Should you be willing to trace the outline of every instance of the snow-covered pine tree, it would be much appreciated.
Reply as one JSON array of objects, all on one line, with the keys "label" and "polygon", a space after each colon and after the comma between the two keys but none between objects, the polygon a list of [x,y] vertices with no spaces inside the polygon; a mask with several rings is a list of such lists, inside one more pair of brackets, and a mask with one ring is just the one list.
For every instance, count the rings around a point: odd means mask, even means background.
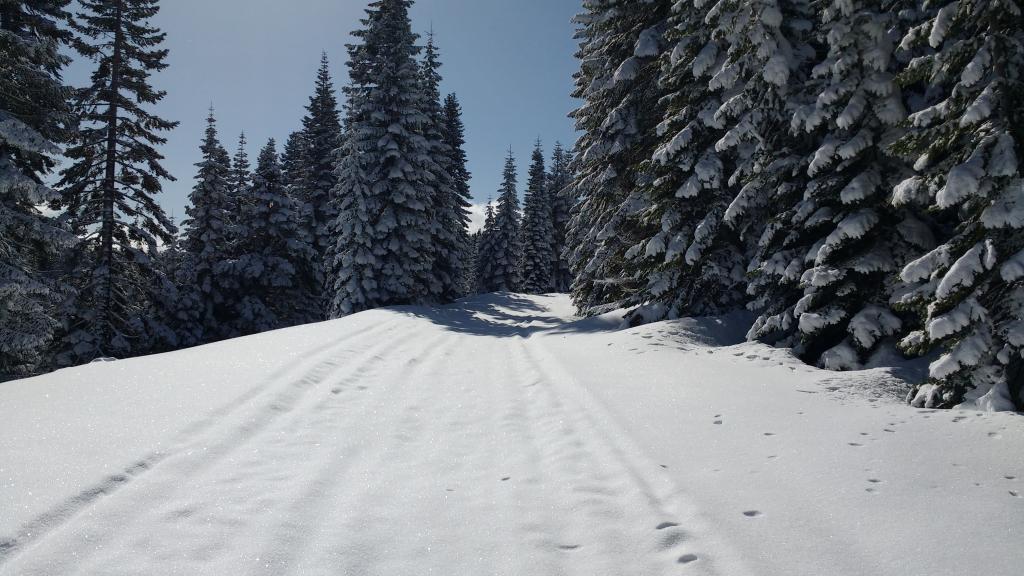
[{"label": "snow-covered pine tree", "polygon": [[65,9],[69,0],[0,1],[0,381],[7,375],[25,374],[39,369],[45,360],[43,353],[58,326],[54,311],[61,293],[60,284],[52,269],[60,253],[74,242],[74,237],[40,212],[38,206],[54,200],[57,194],[42,182],[52,170],[60,153],[59,144],[66,141],[72,117],[68,103],[71,91],[62,84],[60,72],[69,59],[59,52],[70,36],[62,23],[69,17]]},{"label": "snow-covered pine tree", "polygon": [[479,283],[477,272],[479,264],[479,249],[483,230],[479,230],[469,235],[466,252],[464,254],[464,258],[463,295],[477,295]]},{"label": "snow-covered pine tree", "polygon": [[811,68],[823,42],[814,35],[816,16],[809,0],[742,0],[731,17],[721,20],[730,56],[739,63],[738,92],[720,112],[727,131],[717,146],[735,157],[736,170],[730,181],[733,199],[723,216],[724,223],[734,232],[748,257],[747,307],[759,315],[747,337],[773,343],[794,344],[798,323],[793,315],[794,303],[804,295],[800,282],[809,241],[818,240],[792,225],[802,203],[808,180],[807,167],[817,144],[806,136],[804,124],[792,121],[798,110],[812,105],[823,80],[811,80]]},{"label": "snow-covered pine tree", "polygon": [[566,255],[566,240],[571,212],[576,200],[572,195],[571,181],[572,175],[569,167],[572,161],[572,154],[556,141],[553,152],[550,169],[547,179],[548,195],[551,201],[553,236],[552,252],[553,256],[552,275],[552,289],[557,292],[569,292],[572,282],[572,275]]},{"label": "snow-covered pine tree", "polygon": [[930,365],[930,383],[918,388],[910,398],[916,406],[947,407],[969,400],[979,407],[994,409],[1024,409],[1024,177],[1019,166],[1024,128],[1024,7],[1019,0],[961,0],[928,3],[930,16],[907,33],[901,46],[909,50],[922,46],[931,53],[913,60],[901,73],[903,83],[925,82],[929,87],[927,105],[909,116],[910,132],[893,146],[896,152],[913,160],[916,173],[896,186],[893,196],[895,205],[916,207],[922,214],[942,224],[938,246],[904,267],[900,278],[911,287],[894,299],[898,306],[915,310],[925,319],[924,328],[905,336],[901,346],[910,353],[922,353],[941,346],[944,353]]},{"label": "snow-covered pine tree", "polygon": [[[443,138],[448,147],[450,156],[448,165],[454,195],[452,206],[457,217],[455,221],[456,232],[464,252],[461,256],[462,264],[460,282],[460,291],[462,295],[474,293],[476,289],[475,268],[475,246],[471,247],[468,229],[470,208],[472,197],[469,185],[471,175],[467,167],[467,157],[464,149],[465,139],[461,106],[455,94],[448,94],[445,99],[443,108],[444,120]],[[473,254],[465,253],[469,249]]]},{"label": "snow-covered pine tree", "polygon": [[158,134],[177,126],[144,109],[148,105],[156,105],[166,94],[151,87],[149,75],[166,67],[167,50],[158,47],[165,35],[149,23],[159,10],[158,0],[79,0],[81,10],[72,24],[81,37],[75,46],[85,56],[98,61],[89,85],[77,95],[81,125],[72,144],[65,153],[74,163],[62,172],[62,197],[59,203],[73,228],[83,239],[74,260],[77,295],[66,302],[64,309],[64,334],[60,362],[66,364],[85,362],[102,355],[127,356],[159,345],[151,340],[171,333],[166,327],[154,326],[155,320],[147,316],[152,299],[157,298],[163,280],[151,257],[158,245],[172,243],[176,229],[154,198],[162,189],[161,181],[173,179],[160,163],[162,157],[156,148],[167,140]]},{"label": "snow-covered pine tree", "polygon": [[240,203],[250,187],[252,178],[251,167],[247,151],[247,141],[244,131],[240,133],[236,151],[231,161],[228,183],[237,204]]},{"label": "snow-covered pine tree", "polygon": [[251,186],[247,192],[247,201],[241,205],[238,220],[241,233],[238,237],[237,256],[231,260],[230,273],[237,283],[238,295],[233,299],[234,305],[232,320],[235,324],[234,332],[240,335],[251,334],[311,321],[318,317],[316,306],[309,289],[313,281],[313,249],[300,231],[295,202],[289,197],[285,188],[274,140],[270,139],[259,155]]},{"label": "snow-covered pine tree", "polygon": [[[342,128],[327,55],[324,51],[318,71],[314,91],[306,108],[307,114],[302,120],[304,147],[303,157],[304,163],[303,169],[290,176],[302,176],[302,183],[293,183],[295,194],[309,205],[309,219],[305,220],[310,228],[318,266],[322,267],[325,254],[336,240],[330,229],[337,217],[337,200],[332,198],[332,191],[338,182],[335,173],[337,161],[336,153],[341,143]],[[323,304],[322,315],[326,315],[327,302],[331,295],[321,294],[326,299]]]},{"label": "snow-covered pine tree", "polygon": [[638,242],[637,215],[647,206],[638,184],[644,177],[637,169],[654,151],[655,127],[661,120],[658,82],[660,39],[672,3],[652,0],[593,0],[584,4],[585,12],[577,16],[580,69],[575,75],[575,96],[585,102],[573,115],[581,135],[574,165],[573,196],[579,198],[571,218],[567,254],[574,274],[573,299],[582,311],[592,313],[621,306],[645,281],[627,276],[625,269],[625,253]]},{"label": "snow-covered pine tree", "polygon": [[[308,166],[306,158],[306,143],[304,131],[300,130],[290,134],[280,158],[283,185],[294,206],[296,218],[299,224],[296,233],[297,241],[314,247],[313,260],[310,264],[313,275],[309,288],[311,300],[316,306],[310,313],[321,319],[327,316],[323,305],[324,275],[320,257],[315,250],[315,232],[309,223],[314,221],[314,211],[302,189],[306,180],[305,172]],[[330,199],[336,203],[338,199]],[[333,223],[329,223],[329,230]]]},{"label": "snow-covered pine tree", "polygon": [[[797,110],[792,123],[815,140],[816,149],[808,156],[805,193],[790,215],[788,227],[793,237],[789,245],[798,257],[790,263],[793,275],[800,274],[801,295],[775,296],[786,308],[797,352],[807,361],[832,369],[857,369],[870,351],[902,328],[902,320],[889,309],[888,302],[897,270],[913,254],[918,221],[909,220],[891,207],[886,194],[908,172],[902,161],[887,152],[885,147],[899,135],[898,125],[907,117],[902,93],[894,78],[899,2],[834,0],[820,6],[820,35],[828,49],[811,73],[821,83],[810,88],[816,96],[814,103]],[[756,323],[753,333],[764,328]]]},{"label": "snow-covered pine tree", "polygon": [[431,226],[428,204],[432,198],[430,148],[423,134],[425,119],[419,66],[415,58],[420,51],[409,21],[410,0],[380,0],[369,4],[363,28],[352,33],[358,41],[348,47],[350,84],[344,89],[348,98],[345,135],[336,173],[338,183],[332,194],[339,201],[339,213],[335,227],[337,244],[327,268],[332,303],[331,315],[336,317],[379,306],[422,303],[431,300]]},{"label": "snow-covered pine tree", "polygon": [[224,263],[230,259],[231,252],[233,205],[230,187],[230,162],[228,154],[219,141],[212,107],[207,118],[207,126],[201,147],[202,159],[197,165],[196,182],[189,197],[190,204],[186,209],[184,249],[187,254],[185,266],[191,284],[197,289],[205,340],[233,337],[230,327],[234,287],[230,279],[220,273]]},{"label": "snow-covered pine tree", "polygon": [[428,205],[429,216],[433,227],[431,239],[433,268],[432,290],[436,299],[442,302],[452,302],[462,295],[462,265],[468,239],[467,234],[468,216],[464,199],[456,188],[455,155],[448,142],[447,127],[447,117],[441,101],[440,90],[441,76],[439,72],[441,64],[432,33],[428,38],[421,67],[422,96],[424,101],[421,106],[426,120],[423,126],[423,135],[426,140],[429,155],[428,166],[432,191],[432,197]]},{"label": "snow-covered pine tree", "polygon": [[493,284],[494,272],[494,264],[496,260],[495,225],[495,214],[491,200],[486,204],[484,225],[478,234],[475,273],[477,283],[476,288],[476,293],[490,293],[500,289]]},{"label": "snow-covered pine tree", "polygon": [[503,183],[498,196],[491,239],[491,252],[487,263],[488,273],[484,280],[488,292],[499,291],[515,292],[521,289],[522,283],[520,271],[520,264],[522,256],[521,233],[521,218],[517,187],[517,178],[515,161],[511,149],[507,156],[503,172]]},{"label": "snow-covered pine tree", "polygon": [[729,53],[729,47],[721,29],[724,23],[740,16],[728,0],[709,12],[704,2],[676,3],[666,28],[654,28],[652,33],[665,29],[664,35],[653,37],[651,53],[659,50],[662,55],[658,84],[663,93],[664,119],[656,128],[658,147],[652,152],[652,161],[643,167],[648,178],[638,187],[644,190],[649,207],[642,213],[642,237],[625,255],[632,275],[645,281],[633,296],[630,303],[643,305],[631,315],[631,323],[685,315],[717,313],[742,303],[744,285],[744,257],[735,237],[720,223],[733,196],[729,176],[735,173],[735,160],[718,146],[727,133],[723,115],[732,105],[744,64]]},{"label": "snow-covered pine tree", "polygon": [[303,201],[301,187],[305,179],[305,170],[308,163],[305,158],[306,152],[306,142],[304,132],[300,130],[290,133],[280,157],[281,170],[285,185],[289,188],[291,194],[296,201]]},{"label": "snow-covered pine tree", "polygon": [[522,282],[521,290],[526,293],[542,294],[553,290],[552,273],[555,261],[554,254],[554,236],[552,204],[547,183],[547,176],[543,151],[539,138],[533,150],[526,193],[525,192],[521,237],[522,253],[520,271]]}]

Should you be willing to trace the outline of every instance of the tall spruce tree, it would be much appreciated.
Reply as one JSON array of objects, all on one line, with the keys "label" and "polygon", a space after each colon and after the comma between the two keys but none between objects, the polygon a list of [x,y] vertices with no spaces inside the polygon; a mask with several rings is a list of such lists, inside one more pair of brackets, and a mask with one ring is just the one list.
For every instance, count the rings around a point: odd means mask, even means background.
[{"label": "tall spruce tree", "polygon": [[552,273],[555,261],[554,252],[554,235],[552,203],[547,184],[547,176],[543,151],[539,138],[533,150],[524,204],[521,238],[522,250],[522,257],[520,269],[522,281],[522,292],[537,294],[550,292],[553,288]]},{"label": "tall spruce tree", "polygon": [[492,203],[489,199],[485,211],[485,220],[482,228],[478,234],[475,271],[476,273],[476,293],[489,293],[501,289],[494,284],[494,267],[496,259],[495,226],[495,216]]},{"label": "tall spruce tree", "polygon": [[814,140],[815,149],[807,156],[806,188],[788,223],[801,259],[793,267],[799,270],[801,295],[791,295],[785,305],[795,324],[792,344],[804,359],[830,369],[857,369],[870,351],[902,328],[902,321],[890,309],[887,302],[894,288],[891,280],[912,251],[907,232],[916,229],[913,222],[900,223],[905,216],[891,207],[885,194],[907,174],[905,165],[885,150],[885,144],[899,134],[899,124],[906,116],[902,92],[892,76],[896,69],[894,28],[899,4],[863,0],[855,2],[837,1],[822,4],[820,35],[827,49],[811,74],[820,84],[809,86],[815,95],[814,102],[797,110],[792,123]]},{"label": "tall spruce tree", "polygon": [[53,169],[60,152],[58,145],[68,138],[72,117],[68,101],[71,93],[63,84],[60,73],[69,60],[59,50],[71,38],[63,25],[69,16],[65,9],[69,0],[0,1],[0,381],[5,375],[24,374],[40,369],[45,359],[43,352],[58,326],[54,311],[62,290],[54,270],[59,254],[75,240],[54,221],[41,213],[38,206],[57,199],[56,193],[43,182]]},{"label": "tall spruce tree", "polygon": [[434,167],[429,144],[423,134],[426,121],[420,69],[416,58],[421,49],[415,44],[417,36],[412,32],[408,12],[411,0],[380,0],[369,5],[362,29],[353,33],[358,42],[348,46],[350,84],[344,89],[348,97],[346,132],[337,170],[334,196],[339,202],[336,247],[328,264],[332,301],[331,315],[336,317],[380,306],[429,302],[432,298],[432,224],[428,205],[435,195],[431,177]]},{"label": "tall spruce tree", "polygon": [[645,283],[643,278],[632,276],[626,265],[627,254],[641,239],[639,219],[647,204],[640,185],[647,177],[640,169],[641,164],[650,158],[655,146],[656,127],[661,120],[658,81],[660,46],[659,42],[670,7],[670,2],[647,2],[640,10],[634,0],[596,0],[585,4],[585,12],[577,16],[580,69],[575,75],[575,96],[586,103],[572,114],[581,133],[574,169],[573,195],[579,198],[571,220],[567,253],[574,276],[573,299],[582,312],[593,313],[626,305]]},{"label": "tall spruce tree", "polygon": [[[341,143],[342,130],[337,101],[330,73],[328,55],[324,52],[321,57],[313,94],[306,108],[307,113],[302,120],[302,131],[304,143],[303,159],[304,163],[302,170],[289,175],[289,177],[302,177],[301,183],[293,182],[294,195],[309,205],[306,221],[312,238],[318,266],[322,270],[325,254],[335,241],[330,229],[337,217],[337,202],[330,196],[337,183],[335,172],[337,162],[336,153]],[[323,305],[326,316],[326,300]]]},{"label": "tall spruce tree", "polygon": [[228,182],[234,196],[238,201],[242,198],[251,185],[251,167],[247,151],[247,141],[244,131],[240,133],[235,154],[231,161],[229,177]]},{"label": "tall spruce tree", "polygon": [[460,295],[474,293],[476,288],[474,256],[466,251],[475,252],[475,246],[471,246],[468,229],[472,196],[469,185],[471,175],[467,167],[467,158],[465,150],[465,130],[462,118],[461,106],[455,94],[448,94],[445,99],[443,109],[444,116],[443,139],[447,145],[449,154],[448,165],[453,195],[449,207],[452,217],[451,223],[455,230],[457,243],[461,250],[459,257],[462,263],[460,271]]},{"label": "tall spruce tree", "polygon": [[490,241],[491,245],[487,263],[488,273],[483,280],[489,291],[505,291],[514,292],[520,290],[522,283],[520,271],[520,264],[522,256],[520,206],[518,197],[516,167],[511,149],[507,156],[503,172],[503,183],[499,192]]},{"label": "tall spruce tree", "polygon": [[127,356],[160,345],[154,342],[169,333],[149,316],[149,309],[163,279],[151,260],[159,244],[169,244],[174,240],[175,228],[154,198],[162,189],[161,181],[173,179],[160,163],[163,158],[156,148],[167,140],[159,134],[177,126],[144,109],[161,101],[166,93],[153,89],[149,82],[152,73],[166,68],[167,50],[158,47],[166,36],[149,23],[159,10],[157,0],[81,0],[74,27],[82,39],[75,44],[82,54],[98,62],[89,84],[77,94],[81,126],[66,154],[74,163],[61,174],[62,197],[60,204],[73,228],[83,239],[74,269],[78,294],[65,305],[65,334],[60,361],[66,364],[88,361],[100,355]]},{"label": "tall spruce tree", "polygon": [[457,168],[455,152],[449,144],[447,132],[447,117],[441,101],[440,88],[441,77],[439,70],[441,64],[432,33],[428,38],[421,67],[422,97],[422,109],[425,116],[423,131],[430,155],[430,183],[433,190],[431,199],[428,205],[428,217],[432,223],[433,274],[432,289],[436,299],[442,302],[450,302],[462,296],[463,257],[466,249],[468,217],[464,198],[456,187]]},{"label": "tall spruce tree", "polygon": [[904,84],[927,83],[929,101],[909,117],[910,132],[892,148],[913,162],[916,173],[895,187],[894,204],[915,207],[922,219],[932,218],[940,232],[939,245],[902,269],[901,279],[911,287],[894,299],[901,309],[916,311],[924,320],[924,328],[905,336],[902,348],[916,355],[941,346],[944,352],[930,365],[931,380],[911,397],[916,405],[945,408],[970,399],[980,408],[1024,409],[1024,177],[1019,166],[1024,135],[1024,6],[1017,0],[959,0],[928,3],[929,13],[921,24],[910,29],[902,43],[904,50],[924,49],[927,54],[909,61],[900,78]]},{"label": "tall spruce tree", "polygon": [[550,171],[547,177],[548,196],[551,202],[553,237],[552,250],[553,261],[552,268],[552,289],[558,292],[569,292],[572,282],[572,275],[566,253],[568,228],[572,209],[576,201],[571,186],[572,178],[570,167],[572,160],[571,152],[564,149],[560,142],[556,142],[553,150]]},{"label": "tall spruce tree", "polygon": [[251,334],[310,321],[319,316],[308,287],[313,281],[313,249],[300,232],[296,204],[286,191],[274,141],[270,139],[260,152],[251,187],[247,191],[247,201],[241,205],[238,219],[240,232],[236,249],[237,256],[231,260],[229,273],[236,281],[237,296],[233,298],[234,306],[232,319],[235,324],[234,332],[240,335]]},{"label": "tall spruce tree", "polygon": [[233,336],[228,326],[231,319],[234,287],[224,273],[224,266],[231,254],[233,209],[229,155],[219,141],[214,114],[211,107],[207,120],[207,126],[201,146],[202,159],[197,165],[196,182],[189,197],[190,203],[186,210],[184,249],[186,253],[183,276],[198,292],[197,299],[204,328],[204,338],[208,340]]}]

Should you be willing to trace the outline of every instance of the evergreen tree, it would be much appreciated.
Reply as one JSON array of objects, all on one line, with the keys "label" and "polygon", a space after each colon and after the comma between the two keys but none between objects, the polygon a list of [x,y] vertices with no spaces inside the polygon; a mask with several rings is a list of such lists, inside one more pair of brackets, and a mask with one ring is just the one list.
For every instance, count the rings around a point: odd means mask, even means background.
[{"label": "evergreen tree", "polygon": [[464,254],[464,259],[463,294],[468,296],[478,294],[479,281],[477,273],[479,265],[479,250],[482,234],[482,229],[470,234],[466,250]]},{"label": "evergreen tree", "polygon": [[444,120],[443,139],[450,155],[448,165],[453,195],[449,205],[449,210],[452,217],[450,222],[454,229],[457,245],[461,247],[459,257],[461,262],[459,295],[474,293],[476,288],[474,256],[466,251],[475,252],[475,246],[471,246],[468,229],[470,208],[472,197],[469,185],[471,175],[467,167],[467,157],[464,149],[465,141],[465,130],[462,118],[461,106],[455,94],[449,94],[445,99],[443,109]]},{"label": "evergreen tree", "polygon": [[80,0],[81,11],[73,25],[83,38],[75,44],[81,53],[98,61],[89,85],[78,92],[81,126],[66,154],[74,163],[62,173],[60,205],[73,228],[84,239],[75,260],[76,296],[66,303],[64,314],[65,333],[61,362],[67,364],[88,361],[100,355],[125,356],[161,346],[153,340],[167,337],[168,328],[156,325],[148,312],[164,280],[151,259],[159,244],[173,242],[175,228],[153,197],[161,191],[161,180],[173,179],[160,163],[162,157],[156,148],[167,140],[158,134],[177,126],[145,110],[144,106],[157,104],[166,94],[150,87],[149,75],[166,67],[167,50],[158,47],[166,36],[148,23],[159,11],[157,0]]},{"label": "evergreen tree", "polygon": [[297,201],[302,201],[301,187],[306,178],[305,171],[308,162],[306,158],[306,142],[304,133],[300,130],[290,134],[280,158],[280,162],[285,185],[289,188],[291,196]]},{"label": "evergreen tree", "polygon": [[557,292],[569,292],[572,282],[572,275],[566,253],[568,227],[572,209],[576,201],[572,194],[573,190],[570,186],[573,178],[569,167],[572,161],[571,153],[565,149],[556,141],[553,152],[550,172],[547,177],[547,188],[551,204],[553,235],[552,254],[553,258],[552,271],[552,289]]},{"label": "evergreen tree", "polygon": [[238,220],[240,229],[237,257],[232,259],[229,273],[236,282],[232,319],[235,324],[234,334],[246,335],[311,321],[318,316],[309,288],[314,279],[312,246],[307,243],[300,232],[295,203],[287,194],[274,142],[272,138],[260,152],[252,186],[247,193],[248,200],[241,206]]},{"label": "evergreen tree", "polygon": [[884,193],[903,178],[907,170],[901,161],[885,151],[885,143],[892,138],[906,114],[901,91],[893,77],[895,40],[890,32],[896,23],[896,11],[876,1],[834,1],[822,5],[820,34],[828,50],[812,72],[820,84],[808,87],[815,95],[814,102],[797,110],[792,124],[813,138],[815,148],[807,158],[806,189],[789,217],[790,247],[797,249],[798,262],[790,263],[803,293],[779,297],[795,331],[790,341],[805,360],[833,369],[859,368],[863,358],[886,338],[895,334],[903,325],[886,304],[894,286],[888,281],[912,252],[906,232],[915,229],[914,222],[900,223],[904,216],[891,208]]},{"label": "evergreen tree", "polygon": [[476,293],[489,293],[501,289],[494,284],[494,268],[497,256],[495,239],[496,235],[495,226],[495,216],[492,204],[489,199],[486,209],[485,221],[482,229],[478,234],[475,272],[476,270]]},{"label": "evergreen tree", "polygon": [[236,201],[241,201],[251,184],[251,169],[246,148],[247,142],[244,131],[240,133],[236,152],[231,162],[228,184]]},{"label": "evergreen tree", "polygon": [[646,285],[643,278],[631,277],[626,266],[627,252],[641,240],[639,218],[648,204],[639,185],[647,178],[640,169],[641,164],[650,158],[655,147],[656,127],[661,120],[658,85],[660,42],[670,6],[668,2],[649,2],[640,10],[633,0],[596,0],[585,4],[585,12],[576,17],[581,48],[577,54],[582,66],[575,76],[575,96],[586,103],[572,114],[581,133],[574,169],[573,196],[579,198],[571,218],[567,254],[574,277],[573,300],[583,312],[594,313],[627,305],[636,291]]},{"label": "evergreen tree", "polygon": [[207,126],[201,147],[202,159],[197,165],[196,183],[190,195],[190,205],[186,209],[184,249],[187,253],[186,266],[189,283],[197,288],[205,340],[233,336],[227,326],[231,319],[233,286],[222,273],[224,263],[229,260],[232,249],[231,242],[235,236],[231,228],[233,205],[230,187],[230,162],[227,152],[219,142],[214,114],[211,107],[207,120]]},{"label": "evergreen tree", "polygon": [[456,187],[456,151],[449,146],[448,120],[440,98],[440,62],[438,52],[431,35],[428,39],[422,64],[422,107],[425,117],[423,132],[431,159],[429,179],[433,190],[431,199],[428,205],[428,217],[432,223],[433,277],[431,287],[435,298],[442,302],[451,302],[462,295],[462,266],[467,240],[468,213],[465,199]]},{"label": "evergreen tree", "polygon": [[522,248],[520,236],[521,219],[517,188],[517,181],[515,160],[510,149],[505,163],[502,186],[499,192],[490,241],[492,244],[486,265],[488,269],[484,282],[488,292],[499,291],[515,292],[519,290],[522,284],[520,272],[520,263],[522,256]]},{"label": "evergreen tree", "polygon": [[550,292],[553,288],[552,273],[555,261],[554,252],[554,236],[552,204],[547,183],[543,151],[539,139],[533,151],[524,205],[522,228],[522,259],[520,268],[522,281],[522,290],[527,293],[537,294]]},{"label": "evergreen tree", "polygon": [[337,162],[336,153],[341,143],[341,122],[326,53],[323,53],[317,75],[314,92],[306,108],[307,114],[302,120],[303,152],[304,165],[301,171],[292,171],[288,178],[302,177],[301,184],[293,182],[293,194],[309,205],[308,213],[304,221],[308,223],[313,242],[318,268],[323,266],[325,254],[335,241],[330,229],[337,217],[337,202],[330,196],[337,183],[335,169]]},{"label": "evergreen tree", "polygon": [[910,353],[923,353],[941,345],[944,353],[930,365],[931,382],[911,396],[916,405],[945,408],[972,399],[980,407],[1003,409],[1024,408],[1024,180],[1020,167],[1021,144],[1024,133],[1024,7],[1018,0],[959,0],[928,3],[929,13],[921,24],[910,29],[901,45],[906,49],[923,48],[928,54],[911,60],[900,75],[903,83],[925,82],[928,86],[926,105],[909,116],[910,132],[893,146],[898,153],[911,159],[917,172],[897,185],[893,197],[895,205],[915,207],[923,219],[931,217],[940,231],[939,245],[902,269],[901,279],[910,287],[895,299],[900,308],[916,311],[925,321],[923,329],[909,333],[901,344]]},{"label": "evergreen tree", "polygon": [[62,291],[52,269],[60,253],[75,239],[39,210],[38,206],[56,199],[56,193],[44,184],[44,179],[52,170],[60,151],[58,145],[67,140],[71,114],[68,103],[70,92],[62,83],[60,71],[69,61],[59,50],[71,38],[61,23],[67,19],[67,0],[0,1],[0,381],[5,375],[24,374],[39,369],[44,361],[42,353],[59,325],[53,311]]},{"label": "evergreen tree", "polygon": [[349,77],[346,133],[336,173],[338,180],[333,196],[339,199],[339,214],[336,225],[336,247],[328,264],[332,301],[331,314],[335,317],[385,305],[422,303],[432,300],[432,235],[434,230],[428,205],[434,196],[432,178],[434,163],[430,157],[430,146],[423,134],[426,121],[420,71],[416,58],[420,50],[408,19],[410,0],[380,0],[369,5],[363,28],[353,33],[358,43],[349,46]]}]

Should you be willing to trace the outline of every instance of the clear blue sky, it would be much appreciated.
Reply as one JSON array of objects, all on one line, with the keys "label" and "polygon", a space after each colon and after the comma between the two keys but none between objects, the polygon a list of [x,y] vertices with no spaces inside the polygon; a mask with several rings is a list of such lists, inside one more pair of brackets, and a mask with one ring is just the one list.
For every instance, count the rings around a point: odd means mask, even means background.
[{"label": "clear blue sky", "polygon": [[[181,221],[193,179],[208,105],[214,103],[223,143],[233,153],[240,130],[246,130],[251,160],[269,137],[277,138],[280,148],[289,133],[298,127],[313,86],[321,51],[328,52],[337,88],[346,81],[346,45],[364,13],[365,0],[165,0],[154,22],[166,32],[170,68],[156,75],[154,83],[169,94],[156,110],[166,118],[182,122],[162,150],[167,159],[165,165],[178,180],[167,184],[161,203]],[[432,26],[443,60],[444,92],[457,92],[464,108],[469,166],[473,174],[472,189],[477,203],[497,194],[505,154],[510,144],[517,158],[522,183],[534,139],[541,136],[548,154],[555,139],[570,146],[576,137],[567,115],[573,108],[571,75],[576,69],[572,16],[579,11],[580,0],[417,0],[412,11],[413,29],[424,35]],[[79,59],[66,74],[70,84],[81,85],[93,66]]]}]

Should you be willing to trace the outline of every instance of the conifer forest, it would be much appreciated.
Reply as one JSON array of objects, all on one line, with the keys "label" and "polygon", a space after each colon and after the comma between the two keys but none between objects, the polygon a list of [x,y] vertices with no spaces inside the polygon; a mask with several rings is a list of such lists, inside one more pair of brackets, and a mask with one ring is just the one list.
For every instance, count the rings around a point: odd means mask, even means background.
[{"label": "conifer forest", "polygon": [[[165,99],[218,81],[163,83],[184,28],[158,25],[169,0],[0,0],[0,421],[0,574],[517,574],[896,575],[1018,574],[1024,561],[1017,539],[1024,523],[1024,148],[1024,3],[1020,0],[550,0],[358,0],[360,18],[335,23],[337,42],[294,66],[317,63],[304,108],[266,111],[291,120],[292,131],[262,140],[261,117],[234,117],[234,102],[213,102],[190,118],[206,128],[191,150],[192,173],[168,169],[168,140],[180,127]],[[569,4],[577,16],[553,24],[575,48],[569,88],[524,85],[576,103],[562,112],[573,142],[555,131],[485,149],[472,125],[478,110],[525,124],[521,109],[492,110],[484,92],[452,92],[446,75],[464,71],[463,47],[414,16],[419,3],[472,29],[484,13],[499,27]],[[497,44],[477,48],[498,67],[519,48]],[[170,213],[168,189],[188,190],[184,215]],[[525,46],[553,28],[538,25],[515,31]],[[487,157],[501,170],[482,175],[472,162]],[[221,129],[225,117],[248,124],[240,135]],[[525,67],[536,78],[550,62]]]}]

